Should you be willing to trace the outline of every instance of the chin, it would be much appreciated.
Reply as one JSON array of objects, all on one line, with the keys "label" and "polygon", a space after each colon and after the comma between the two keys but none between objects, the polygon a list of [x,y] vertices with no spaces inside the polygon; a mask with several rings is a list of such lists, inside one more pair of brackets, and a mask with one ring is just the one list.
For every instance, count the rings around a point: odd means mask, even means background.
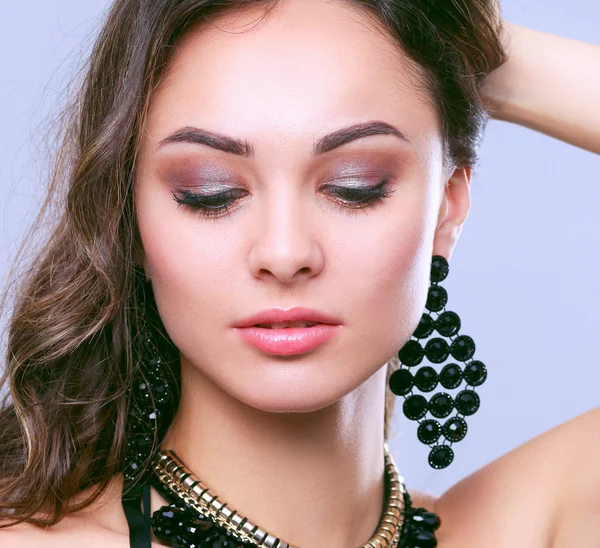
[{"label": "chin", "polygon": [[338,402],[342,398],[307,397],[307,394],[298,394],[297,397],[273,397],[257,398],[253,395],[240,401],[245,404],[257,410],[269,413],[306,413],[315,412],[326,408]]},{"label": "chin", "polygon": [[298,365],[292,370],[288,364],[277,372],[272,369],[263,375],[255,374],[252,382],[244,382],[236,386],[223,387],[230,395],[248,406],[261,411],[273,413],[307,413],[321,410],[335,404],[354,391],[360,389],[368,379],[373,377],[374,371],[352,371],[348,369],[337,368],[337,374],[328,373],[323,370],[319,371],[304,369]]}]

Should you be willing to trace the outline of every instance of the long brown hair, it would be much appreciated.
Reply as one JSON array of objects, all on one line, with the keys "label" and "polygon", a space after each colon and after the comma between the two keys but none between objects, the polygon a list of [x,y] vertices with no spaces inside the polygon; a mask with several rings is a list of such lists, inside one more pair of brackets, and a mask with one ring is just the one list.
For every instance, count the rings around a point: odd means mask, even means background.
[{"label": "long brown hair", "polygon": [[[123,464],[129,389],[136,364],[134,332],[149,308],[139,297],[140,280],[135,268],[141,249],[133,202],[133,168],[150,99],[168,63],[173,44],[193,25],[235,9],[265,7],[265,17],[281,0],[115,0],[93,48],[80,91],[66,112],[62,145],[56,159],[48,197],[33,228],[40,225],[53,204],[58,206],[54,227],[42,249],[29,262],[17,284],[10,313],[5,369],[0,388],[6,394],[0,410],[0,520],[50,526],[96,500]],[[477,167],[478,149],[488,117],[477,94],[484,77],[507,60],[501,41],[501,21],[498,0],[338,0],[370,17],[377,29],[383,29],[412,62],[424,91],[437,109],[445,147],[445,161],[451,165]],[[386,394],[385,435],[387,439],[395,398],[390,391]],[[77,505],[69,504],[73,496],[94,485],[90,496]],[[398,367],[397,358],[388,363],[388,377]],[[8,291],[0,305],[6,308]]]}]

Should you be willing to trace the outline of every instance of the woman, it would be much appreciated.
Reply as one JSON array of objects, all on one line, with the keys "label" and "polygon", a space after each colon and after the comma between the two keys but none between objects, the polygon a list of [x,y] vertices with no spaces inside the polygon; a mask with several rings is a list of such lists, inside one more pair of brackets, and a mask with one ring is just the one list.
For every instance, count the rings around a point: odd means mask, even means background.
[{"label": "woman", "polygon": [[[598,409],[555,429],[477,472],[436,500],[419,493],[405,494],[384,445],[396,392],[406,395],[392,378],[410,356],[399,351],[422,325],[424,307],[452,252],[469,209],[469,185],[488,111],[493,117],[525,125],[600,153],[598,48],[503,24],[493,2],[401,3],[310,0],[265,1],[116,0],[98,41],[58,166],[66,168],[67,193],[59,194],[60,171],[53,189],[66,206],[56,229],[26,282],[11,319],[6,379],[12,395],[2,411],[0,506],[2,546],[237,546],[244,542],[200,512],[185,487],[203,485],[250,523],[297,547],[363,546],[379,531],[379,546],[425,547],[592,547],[600,536],[594,515],[600,500]],[[179,459],[194,476],[169,476],[168,458]],[[572,61],[559,69],[543,60],[559,50]],[[386,526],[382,507],[398,520]]]}]

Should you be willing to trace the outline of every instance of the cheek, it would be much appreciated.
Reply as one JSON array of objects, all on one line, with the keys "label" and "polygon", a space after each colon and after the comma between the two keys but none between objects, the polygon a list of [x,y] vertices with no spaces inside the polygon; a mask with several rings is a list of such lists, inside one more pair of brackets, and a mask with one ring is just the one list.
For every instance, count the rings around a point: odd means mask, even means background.
[{"label": "cheek", "polygon": [[370,309],[382,318],[388,332],[394,338],[394,342],[399,349],[404,340],[409,338],[421,318],[426,295],[431,258],[430,250],[431,246],[429,238],[424,237],[426,232],[423,228],[411,227],[400,238],[396,237],[396,242],[392,239],[383,256],[377,264],[378,270],[378,291],[373,293],[372,299],[377,299],[377,306]]},{"label": "cheek", "polygon": [[367,335],[364,342],[377,340],[388,352],[394,352],[409,338],[416,328],[423,312],[428,288],[435,218],[432,208],[433,202],[416,193],[413,199],[407,198],[405,205],[378,223],[376,229],[357,231],[353,239],[345,238],[346,246],[340,265],[344,272],[338,276],[345,281],[346,286],[344,294],[353,296],[355,311],[352,317],[360,323],[360,329]]},{"label": "cheek", "polygon": [[168,192],[151,188],[141,192],[137,200],[138,223],[145,254],[145,268],[152,282],[156,302],[165,327],[176,345],[182,344],[179,340],[190,327],[197,327],[200,322],[206,322],[207,316],[212,320],[217,320],[220,310],[219,303],[225,303],[230,296],[236,269],[231,267],[235,260],[235,241],[227,231],[217,237],[212,230],[207,229],[209,221],[200,219],[193,214],[177,208]]}]

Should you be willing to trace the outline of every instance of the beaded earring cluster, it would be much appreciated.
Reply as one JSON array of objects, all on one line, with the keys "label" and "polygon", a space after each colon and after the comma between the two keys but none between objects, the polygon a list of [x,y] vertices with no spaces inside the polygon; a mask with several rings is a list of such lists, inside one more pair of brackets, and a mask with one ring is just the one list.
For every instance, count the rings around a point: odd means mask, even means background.
[{"label": "beaded earring cluster", "polygon": [[141,478],[152,458],[153,453],[166,433],[166,426],[170,421],[168,406],[170,398],[171,385],[166,378],[162,358],[158,351],[148,330],[144,329],[140,334],[145,348],[145,352],[143,364],[144,371],[137,371],[131,389],[131,402],[127,424],[128,428],[127,437],[125,465],[123,471],[126,484],[132,484]]},{"label": "beaded earring cluster", "polygon": [[122,470],[127,490],[132,490],[132,496],[136,495],[140,485],[150,477],[150,464],[174,416],[179,401],[178,382],[179,371],[178,364],[178,356],[172,345],[168,344],[165,337],[161,336],[155,326],[158,313],[150,285],[145,280],[143,271],[136,270],[138,281],[138,301],[145,312],[136,334],[135,355],[137,359],[133,374],[133,380],[129,393],[129,409],[127,419],[127,436],[126,451]]},{"label": "beaded earring cluster", "polygon": [[[432,448],[427,459],[433,469],[443,469],[450,465],[454,458],[452,444],[463,440],[468,432],[465,417],[475,414],[480,406],[480,397],[472,388],[482,385],[487,377],[487,369],[483,362],[472,359],[475,352],[475,342],[469,335],[458,335],[462,322],[456,312],[445,310],[449,294],[439,283],[446,279],[449,272],[448,262],[443,256],[435,255],[432,260],[429,289],[425,307],[428,312],[424,312],[412,338],[397,352],[401,367],[390,376],[389,385],[393,394],[404,397],[403,414],[409,419],[418,422],[417,434],[418,440]],[[446,390],[458,389],[464,381],[465,387],[453,396],[445,391],[436,392],[428,399],[422,394],[414,394],[415,388],[427,395],[440,385]],[[429,365],[418,366],[425,358],[434,365],[440,366],[451,356],[456,362],[463,362],[462,366],[453,362],[445,364],[439,371]],[[426,418],[427,412],[435,418]],[[447,419],[443,423],[438,419]],[[450,417],[454,410],[456,415]],[[434,337],[428,338],[436,332]]]}]

